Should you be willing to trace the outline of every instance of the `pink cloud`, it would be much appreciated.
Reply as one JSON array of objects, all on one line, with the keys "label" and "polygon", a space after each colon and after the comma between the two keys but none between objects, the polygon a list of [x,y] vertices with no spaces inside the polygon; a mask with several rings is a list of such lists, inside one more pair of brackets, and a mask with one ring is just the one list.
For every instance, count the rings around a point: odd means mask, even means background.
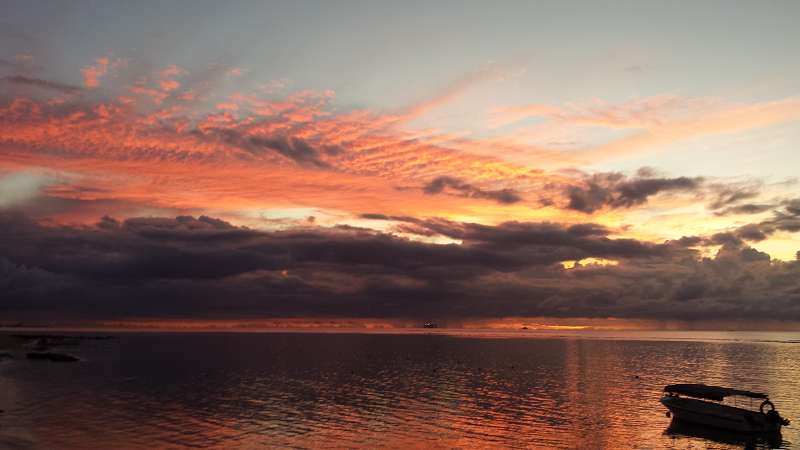
[{"label": "pink cloud", "polygon": [[94,64],[88,65],[81,69],[81,74],[83,79],[83,83],[86,88],[94,89],[100,86],[100,79],[112,72],[123,68],[127,66],[128,60],[121,58],[100,57],[100,58],[95,59]]},{"label": "pink cloud", "polygon": [[159,85],[162,91],[167,92],[169,92],[179,88],[181,85],[178,81],[167,79],[165,80],[161,80],[159,81]]},{"label": "pink cloud", "polygon": [[216,106],[217,109],[227,111],[235,111],[239,109],[239,106],[235,103],[218,103]]},{"label": "pink cloud", "polygon": [[109,59],[106,57],[96,59],[94,64],[86,66],[81,70],[84,86],[91,89],[99,87],[99,79],[108,73]]}]

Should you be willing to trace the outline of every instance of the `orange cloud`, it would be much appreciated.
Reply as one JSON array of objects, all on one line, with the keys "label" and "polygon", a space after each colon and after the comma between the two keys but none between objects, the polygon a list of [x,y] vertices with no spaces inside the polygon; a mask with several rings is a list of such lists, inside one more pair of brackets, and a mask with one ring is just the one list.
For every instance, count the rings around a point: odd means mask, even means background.
[{"label": "orange cloud", "polygon": [[[539,215],[543,212],[521,205],[509,206],[491,205],[464,198],[441,198],[424,195],[420,187],[436,176],[457,174],[487,189],[505,188],[518,183],[529,186],[546,184],[545,174],[488,157],[467,154],[446,145],[451,137],[434,134],[427,137],[397,128],[397,117],[360,110],[336,114],[327,107],[335,93],[303,91],[275,100],[235,94],[229,102],[217,104],[221,113],[193,114],[169,98],[178,99],[184,94],[179,86],[172,95],[142,78],[127,90],[153,100],[155,109],[135,96],[124,96],[90,105],[74,103],[57,105],[28,98],[17,98],[0,105],[0,148],[3,163],[23,167],[46,167],[80,175],[80,184],[103,194],[82,200],[110,200],[170,209],[258,210],[262,208],[312,206],[356,215],[377,209],[398,214],[455,215],[465,217],[494,217],[499,221],[514,207],[517,215]],[[74,199],[73,189],[50,190],[50,195]],[[182,72],[172,69],[157,74],[175,75]],[[239,118],[229,113],[238,108]]]},{"label": "orange cloud", "polygon": [[127,66],[128,60],[120,58],[102,57],[95,59],[94,63],[86,66],[81,69],[81,73],[84,86],[90,89],[94,89],[100,86],[100,79],[104,77],[110,73]]},{"label": "orange cloud", "polygon": [[687,98],[669,95],[661,95],[629,100],[621,104],[611,104],[598,100],[583,104],[567,104],[563,106],[536,104],[495,108],[491,113],[490,125],[494,127],[502,126],[533,117],[542,117],[557,122],[580,126],[598,126],[612,128],[642,128],[659,125],[672,121],[710,111],[721,106],[720,102],[705,98]]},{"label": "orange cloud", "polygon": [[580,152],[580,156],[587,159],[614,158],[644,151],[654,151],[669,144],[689,139],[718,134],[737,132],[800,120],[800,97],[791,97],[781,100],[744,105],[736,105],[689,118],[657,124],[631,136],[592,148],[585,148]]},{"label": "orange cloud", "polygon": [[[670,144],[694,138],[718,134],[739,132],[800,120],[800,97],[790,97],[779,100],[748,104],[726,104],[722,101],[706,98],[688,98],[673,96],[655,96],[631,101],[618,105],[612,105],[599,101],[584,105],[567,105],[563,107],[543,104],[537,104],[499,108],[491,111],[490,126],[496,128],[534,117],[545,118],[546,122],[531,129],[517,131],[520,140],[530,136],[532,131],[562,127],[583,127],[590,126],[614,129],[625,129],[634,130],[633,134],[598,145],[586,145],[567,151],[560,151],[562,157],[555,157],[555,161],[562,161],[567,157],[572,157],[574,162],[593,161],[655,151]],[[547,149],[551,154],[555,150]]]},{"label": "orange cloud", "polygon": [[174,90],[180,87],[180,83],[178,81],[172,80],[161,80],[158,82],[163,92],[169,92]]},{"label": "orange cloud", "polygon": [[[261,212],[276,208],[311,208],[323,210],[347,223],[362,213],[377,212],[394,215],[434,216],[485,223],[500,223],[512,217],[518,220],[586,221],[583,214],[558,208],[564,187],[573,185],[581,178],[572,173],[531,168],[531,164],[562,167],[594,152],[607,157],[681,138],[779,122],[800,115],[796,100],[724,109],[706,101],[686,102],[666,97],[607,108],[600,104],[582,109],[525,108],[509,109],[506,114],[550,114],[553,120],[642,128],[641,136],[578,152],[558,152],[529,145],[514,136],[479,138],[432,129],[410,129],[405,121],[453,98],[471,84],[463,80],[437,98],[392,114],[359,109],[341,111],[331,106],[335,92],[298,91],[281,98],[267,98],[251,93],[237,93],[210,103],[211,111],[196,110],[197,99],[218,99],[185,80],[186,70],[171,66],[123,87],[125,94],[98,101],[19,98],[0,101],[0,170],[16,171],[37,168],[72,174],[46,190],[47,196],[124,211],[148,212],[147,208],[174,211],[214,211],[214,215],[258,223]],[[436,195],[424,195],[423,186],[440,177],[455,177],[479,192],[512,191],[524,200],[510,204],[499,204],[480,196],[460,196],[446,190]],[[591,220],[614,227],[622,227],[627,214],[620,211],[599,211]],[[707,122],[695,123],[682,115],[701,102],[714,111]],[[659,234],[658,227],[648,228],[655,240]],[[60,215],[76,221],[80,215],[64,213]],[[95,221],[98,209],[89,208]]]}]

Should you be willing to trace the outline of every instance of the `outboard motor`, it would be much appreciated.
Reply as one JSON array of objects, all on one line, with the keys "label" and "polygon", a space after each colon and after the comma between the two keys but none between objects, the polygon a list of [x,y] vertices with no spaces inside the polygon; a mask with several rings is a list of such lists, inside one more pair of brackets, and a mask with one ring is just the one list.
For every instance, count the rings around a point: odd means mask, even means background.
[{"label": "outboard motor", "polygon": [[[782,418],[776,410],[772,402],[766,399],[760,406],[759,410],[768,417],[769,420],[774,423],[780,424],[783,426],[787,426],[791,423],[788,419]],[[765,412],[766,407],[768,407],[768,411]]]},{"label": "outboard motor", "polygon": [[783,426],[787,426],[791,423],[790,422],[789,420],[781,417],[777,411],[773,410],[772,410],[767,413],[767,418],[774,423],[778,423],[782,425]]}]

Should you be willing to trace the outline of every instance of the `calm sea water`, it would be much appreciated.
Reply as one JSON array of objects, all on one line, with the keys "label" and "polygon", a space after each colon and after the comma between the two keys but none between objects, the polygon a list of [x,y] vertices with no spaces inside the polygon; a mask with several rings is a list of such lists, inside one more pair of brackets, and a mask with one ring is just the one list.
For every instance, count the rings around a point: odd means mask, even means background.
[{"label": "calm sea water", "polygon": [[737,436],[710,434],[694,429],[672,429],[659,400],[664,385],[677,382],[704,382],[768,391],[781,414],[794,420],[777,443],[755,443],[756,447],[779,445],[784,448],[800,448],[800,337],[796,334],[748,333],[640,333],[572,333],[562,336],[473,333],[437,334],[253,333],[122,333],[107,341],[87,341],[65,350],[82,358],[80,363],[63,364],[15,359],[0,364],[0,448],[253,448],[276,447],[301,448],[467,448],[480,447],[559,448],[740,448],[746,444]]}]

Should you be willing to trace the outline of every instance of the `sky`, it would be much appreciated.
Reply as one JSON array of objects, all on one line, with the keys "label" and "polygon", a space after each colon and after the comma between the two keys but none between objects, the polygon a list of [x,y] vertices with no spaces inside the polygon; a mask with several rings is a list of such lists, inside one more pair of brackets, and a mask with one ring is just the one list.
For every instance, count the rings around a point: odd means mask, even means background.
[{"label": "sky", "polygon": [[798,2],[311,2],[0,2],[0,316],[4,322],[107,320],[231,320],[320,318],[463,321],[531,317],[650,320],[800,320],[800,35]]}]

